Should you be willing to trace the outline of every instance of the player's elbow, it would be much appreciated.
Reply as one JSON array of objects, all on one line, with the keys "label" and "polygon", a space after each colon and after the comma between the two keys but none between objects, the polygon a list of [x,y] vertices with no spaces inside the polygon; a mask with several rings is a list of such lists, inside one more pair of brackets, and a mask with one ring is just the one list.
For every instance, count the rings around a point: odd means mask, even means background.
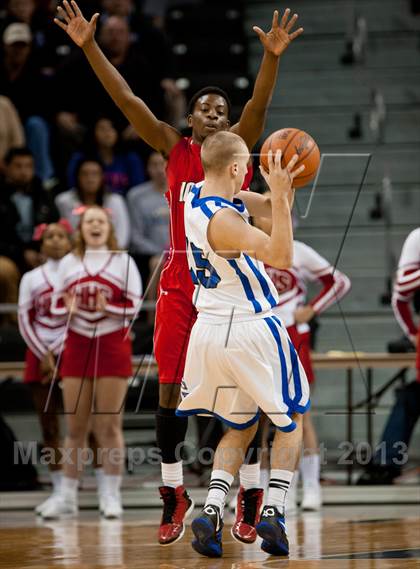
[{"label": "player's elbow", "polygon": [[270,252],[269,256],[269,260],[265,261],[266,263],[275,268],[279,269],[284,270],[292,268],[293,264],[293,252],[286,251],[282,251],[274,252],[275,251]]}]

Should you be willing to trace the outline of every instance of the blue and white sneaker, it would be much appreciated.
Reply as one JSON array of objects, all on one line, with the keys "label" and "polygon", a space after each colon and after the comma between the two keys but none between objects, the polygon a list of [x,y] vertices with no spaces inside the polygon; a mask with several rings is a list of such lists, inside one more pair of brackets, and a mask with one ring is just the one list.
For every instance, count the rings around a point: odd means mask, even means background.
[{"label": "blue and white sneaker", "polygon": [[221,557],[223,552],[222,547],[222,536],[223,522],[221,517],[220,510],[216,505],[206,505],[203,509],[200,515],[192,521],[192,530],[196,539],[192,541],[192,546],[199,554],[209,557]]},{"label": "blue and white sneaker", "polygon": [[257,534],[263,539],[261,546],[262,550],[272,555],[285,556],[289,554],[289,545],[285,527],[285,519],[275,506],[266,505],[263,509],[260,518],[260,520],[256,527]]}]

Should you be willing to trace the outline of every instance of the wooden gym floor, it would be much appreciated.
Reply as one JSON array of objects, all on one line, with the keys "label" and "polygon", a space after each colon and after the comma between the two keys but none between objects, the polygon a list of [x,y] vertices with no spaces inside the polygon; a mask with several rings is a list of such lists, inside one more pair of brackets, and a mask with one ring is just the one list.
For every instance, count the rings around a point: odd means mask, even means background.
[{"label": "wooden gym floor", "polygon": [[389,568],[402,569],[420,567],[420,509],[417,505],[376,506],[353,506],[325,507],[322,514],[309,513],[290,518],[287,525],[292,550],[288,559],[271,557],[260,551],[258,542],[248,547],[235,542],[230,534],[231,514],[227,516],[224,534],[224,558],[214,560],[201,557],[190,547],[191,533],[189,526],[183,539],[172,547],[161,547],[156,544],[156,533],[159,516],[159,509],[126,510],[123,521],[100,520],[96,511],[82,511],[78,519],[53,522],[40,522],[30,511],[1,511],[0,516],[0,569],[57,569],[65,567],[76,569],[99,569],[103,568],[136,569],[150,568],[169,569],[252,569],[265,568],[316,569],[321,568],[366,569]]}]

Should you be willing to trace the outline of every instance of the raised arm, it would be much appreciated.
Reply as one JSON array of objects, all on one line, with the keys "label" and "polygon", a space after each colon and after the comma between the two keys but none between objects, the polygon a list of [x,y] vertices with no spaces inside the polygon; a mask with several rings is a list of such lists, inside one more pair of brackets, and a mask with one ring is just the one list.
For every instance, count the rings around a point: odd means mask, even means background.
[{"label": "raised arm", "polygon": [[264,53],[261,65],[255,83],[252,98],[246,103],[239,121],[231,130],[242,137],[251,151],[262,134],[264,129],[267,111],[271,101],[276,82],[280,58],[291,42],[303,32],[303,27],[293,32],[291,31],[298,18],[296,13],[289,19],[291,9],[286,9],[279,25],[277,9],[273,15],[272,26],[270,31],[266,33],[255,25],[253,29],[257,34],[264,48]]},{"label": "raised arm", "polygon": [[158,119],[141,99],[135,95],[128,84],[118,71],[107,59],[96,42],[94,35],[99,14],[94,14],[89,23],[84,17],[76,2],[64,0],[63,7],[58,7],[58,18],[53,19],[55,23],[65,31],[70,37],[83,51],[93,70],[110,96],[132,125],[141,139],[166,157],[182,136],[178,131],[166,123]]}]

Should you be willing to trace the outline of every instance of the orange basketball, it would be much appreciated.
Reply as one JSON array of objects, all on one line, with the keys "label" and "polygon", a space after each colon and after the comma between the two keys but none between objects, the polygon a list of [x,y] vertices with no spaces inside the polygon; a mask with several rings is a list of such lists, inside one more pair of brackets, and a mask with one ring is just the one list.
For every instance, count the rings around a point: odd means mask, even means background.
[{"label": "orange basketball", "polygon": [[295,188],[299,188],[308,184],[315,176],[320,163],[320,152],[316,143],[312,137],[304,131],[294,128],[285,128],[274,132],[266,139],[261,149],[260,156],[260,163],[267,172],[268,170],[268,151],[271,149],[274,154],[278,148],[282,151],[282,168],[286,166],[294,154],[298,154],[299,158],[295,166],[295,168],[303,164],[305,165],[304,171],[295,178],[293,184]]}]

